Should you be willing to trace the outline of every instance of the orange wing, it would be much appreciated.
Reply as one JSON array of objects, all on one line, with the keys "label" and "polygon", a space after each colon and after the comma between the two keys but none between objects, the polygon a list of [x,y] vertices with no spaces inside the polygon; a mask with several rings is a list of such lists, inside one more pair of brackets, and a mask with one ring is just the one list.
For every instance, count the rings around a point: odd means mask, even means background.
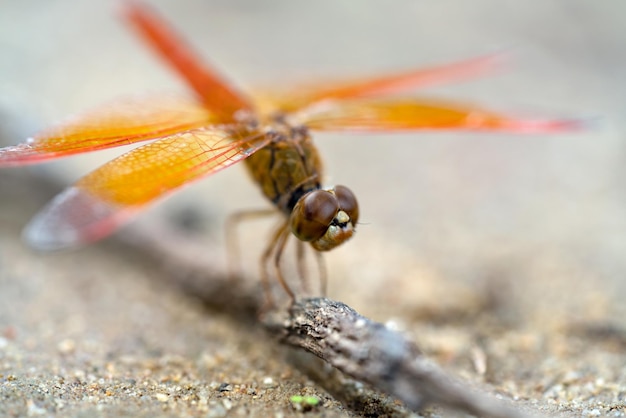
[{"label": "orange wing", "polygon": [[519,119],[469,106],[434,100],[391,99],[383,101],[379,100],[331,101],[320,102],[291,115],[288,120],[295,124],[303,124],[314,130],[384,131],[461,129],[470,130],[503,131],[526,133],[555,132],[576,130],[583,127],[583,122],[575,119],[549,120]]},{"label": "orange wing", "polygon": [[209,125],[217,119],[198,103],[176,97],[144,97],[118,100],[73,117],[61,124],[38,134],[25,143],[0,149],[0,166],[28,164],[69,155],[125,145],[166,136],[191,129]]},{"label": "orange wing", "polygon": [[43,250],[53,250],[75,246],[99,239],[111,233],[145,205],[192,181],[216,172],[240,161],[266,145],[270,140],[263,133],[245,134],[233,134],[217,129],[197,129],[167,137],[133,150],[106,164],[85,177],[59,195],[34,218],[24,232],[25,239],[32,247]]},{"label": "orange wing", "polygon": [[125,6],[125,14],[128,20],[150,46],[167,62],[171,65],[196,93],[204,105],[223,122],[232,122],[235,113],[241,110],[252,111],[252,105],[246,97],[231,86],[213,69],[202,62],[198,56],[165,20],[147,6],[135,1],[126,1]]},{"label": "orange wing", "polygon": [[427,68],[411,70],[395,74],[352,82],[337,84],[331,87],[304,88],[298,93],[274,100],[276,107],[286,111],[291,111],[307,106],[312,103],[319,101],[332,99],[337,100],[344,100],[365,97],[372,97],[404,92],[410,89],[416,89],[457,80],[478,76],[493,70],[501,59],[501,54],[491,54],[453,63]]}]

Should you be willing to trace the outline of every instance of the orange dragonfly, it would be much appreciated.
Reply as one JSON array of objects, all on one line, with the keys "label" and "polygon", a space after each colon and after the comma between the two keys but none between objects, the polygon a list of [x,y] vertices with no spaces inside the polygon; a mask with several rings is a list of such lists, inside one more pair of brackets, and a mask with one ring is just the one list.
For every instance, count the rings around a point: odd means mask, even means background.
[{"label": "orange dragonfly", "polygon": [[344,186],[322,188],[321,158],[311,140],[310,131],[340,130],[357,131],[412,131],[444,129],[548,133],[578,129],[580,124],[577,120],[527,120],[453,103],[393,96],[409,89],[475,75],[493,67],[493,57],[488,56],[433,68],[416,70],[354,82],[297,90],[292,94],[256,102],[236,89],[211,67],[204,63],[167,23],[150,8],[134,0],[124,3],[124,17],[139,34],[187,83],[195,93],[195,99],[147,98],[119,100],[74,117],[17,145],[0,149],[0,166],[24,165],[76,154],[153,140],[103,165],[54,198],[26,227],[24,237],[33,248],[53,250],[84,244],[109,235],[147,205],[191,182],[243,161],[265,195],[285,217],[264,253],[263,284],[268,291],[267,264],[273,256],[276,277],[293,302],[295,296],[281,274],[279,263],[290,233],[319,251],[327,251],[343,243],[353,235],[359,216],[357,201],[353,193]]}]

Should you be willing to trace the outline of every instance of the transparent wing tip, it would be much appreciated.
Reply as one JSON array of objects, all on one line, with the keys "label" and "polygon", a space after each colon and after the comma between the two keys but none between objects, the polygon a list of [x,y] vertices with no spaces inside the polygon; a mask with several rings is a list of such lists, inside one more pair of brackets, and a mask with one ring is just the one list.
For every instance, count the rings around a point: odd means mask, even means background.
[{"label": "transparent wing tip", "polygon": [[76,234],[68,230],[64,231],[57,228],[50,228],[45,219],[40,217],[36,217],[25,227],[22,233],[22,239],[29,247],[35,250],[45,252],[56,251],[74,248],[79,246],[80,242]]},{"label": "transparent wing tip", "polygon": [[514,120],[505,122],[502,126],[505,129],[523,133],[538,133],[547,132],[552,133],[585,131],[597,129],[601,126],[602,117],[589,117],[587,118],[579,118],[548,120]]},{"label": "transparent wing tip", "polygon": [[120,212],[110,205],[86,193],[77,187],[71,187],[58,195],[31,220],[22,233],[23,240],[32,248],[41,251],[54,251],[75,248],[90,242],[100,239],[114,231],[120,220],[116,217]]}]

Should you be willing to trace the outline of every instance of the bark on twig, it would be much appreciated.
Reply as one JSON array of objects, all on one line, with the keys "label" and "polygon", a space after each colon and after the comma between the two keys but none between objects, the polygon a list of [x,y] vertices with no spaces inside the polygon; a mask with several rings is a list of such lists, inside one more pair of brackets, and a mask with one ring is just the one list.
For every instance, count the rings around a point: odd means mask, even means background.
[{"label": "bark on twig", "polygon": [[474,415],[488,417],[524,417],[528,415],[495,398],[471,389],[466,385],[448,375],[422,354],[415,344],[402,335],[364,317],[345,304],[324,298],[314,298],[296,302],[289,311],[287,316],[273,319],[265,324],[271,332],[279,335],[282,342],[304,349],[314,354],[351,377],[369,384],[401,400],[411,409],[416,410],[432,403],[460,410]]}]

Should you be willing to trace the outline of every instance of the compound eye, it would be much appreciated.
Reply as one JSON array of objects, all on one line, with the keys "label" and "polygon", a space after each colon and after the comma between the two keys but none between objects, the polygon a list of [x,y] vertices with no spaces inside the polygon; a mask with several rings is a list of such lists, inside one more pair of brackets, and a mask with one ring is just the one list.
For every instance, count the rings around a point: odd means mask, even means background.
[{"label": "compound eye", "polygon": [[325,233],[339,210],[339,204],[337,198],[327,191],[321,190],[316,190],[307,194],[298,201],[293,210],[290,218],[291,228],[294,235],[302,241],[311,241],[321,238]]},{"label": "compound eye", "polygon": [[355,196],[350,189],[344,186],[339,185],[334,188],[335,195],[339,203],[339,209],[344,211],[350,218],[352,225],[356,225],[358,220],[359,214],[358,204],[357,200]]}]

